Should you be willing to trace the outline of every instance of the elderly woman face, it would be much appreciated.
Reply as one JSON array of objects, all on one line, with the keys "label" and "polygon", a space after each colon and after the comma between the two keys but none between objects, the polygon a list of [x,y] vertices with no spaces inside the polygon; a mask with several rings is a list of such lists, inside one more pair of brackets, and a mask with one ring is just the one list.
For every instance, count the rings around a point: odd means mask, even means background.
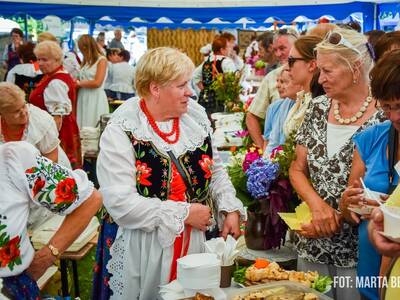
[{"label": "elderly woman face", "polygon": [[24,100],[20,98],[16,98],[13,102],[14,102],[14,105],[0,112],[0,114],[5,123],[9,125],[24,125],[28,123],[28,113],[27,106]]},{"label": "elderly woman face", "polygon": [[192,92],[189,86],[191,75],[187,74],[168,84],[160,88],[160,92],[159,103],[165,110],[166,115],[169,115],[173,117],[179,117],[183,114],[187,112],[189,97],[192,96]]},{"label": "elderly woman face", "polygon": [[323,54],[317,53],[317,65],[320,71],[320,74],[318,82],[322,85],[325,92],[328,97],[332,98],[336,98],[341,95],[347,92],[348,88],[353,85],[353,74],[351,69],[342,62],[339,62],[340,58],[335,54]]},{"label": "elderly woman face", "polygon": [[46,54],[41,53],[36,55],[40,70],[42,71],[42,73],[46,74],[54,72],[57,68],[61,66],[60,62],[54,58]]}]

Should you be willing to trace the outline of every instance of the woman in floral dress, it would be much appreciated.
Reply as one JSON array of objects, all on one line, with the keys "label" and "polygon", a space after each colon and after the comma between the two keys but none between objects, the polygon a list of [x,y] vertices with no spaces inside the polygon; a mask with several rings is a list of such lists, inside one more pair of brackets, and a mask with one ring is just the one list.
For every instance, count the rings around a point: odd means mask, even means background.
[{"label": "woman in floral dress", "polygon": [[[338,210],[339,201],[348,181],[352,161],[354,146],[352,136],[370,126],[383,120],[383,115],[374,105],[376,101],[369,95],[369,83],[368,74],[373,62],[372,55],[368,47],[366,37],[352,30],[344,29],[335,29],[329,33],[323,41],[316,46],[317,56],[317,64],[320,71],[319,83],[323,86],[326,94],[312,100],[303,122],[296,135],[296,158],[293,162],[290,169],[290,179],[293,186],[299,195],[309,206],[312,214],[312,223],[305,225],[299,233],[296,248],[298,256],[298,270],[318,270],[320,274],[333,276],[347,276],[356,283],[357,247],[358,242],[357,227],[342,222],[342,217]],[[332,292],[334,299],[359,299],[359,294],[355,284],[344,289],[332,288]]]}]

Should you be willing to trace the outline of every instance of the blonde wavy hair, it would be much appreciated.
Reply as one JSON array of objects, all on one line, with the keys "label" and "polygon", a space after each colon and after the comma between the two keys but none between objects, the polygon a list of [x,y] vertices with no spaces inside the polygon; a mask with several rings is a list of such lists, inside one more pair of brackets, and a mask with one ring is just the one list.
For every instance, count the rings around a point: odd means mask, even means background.
[{"label": "blonde wavy hair", "polygon": [[141,57],[136,67],[135,82],[135,86],[137,93],[140,97],[144,97],[150,94],[149,88],[151,83],[154,82],[162,86],[164,86],[186,75],[192,74],[194,68],[194,64],[188,56],[176,49],[167,47],[159,47],[148,51]]},{"label": "blonde wavy hair", "polygon": [[[374,64],[373,60],[368,50],[367,43],[368,41],[366,36],[352,29],[340,28],[339,27],[329,32],[328,32],[324,39],[315,48],[318,54],[336,54],[338,58],[338,62],[346,66],[347,65],[353,74],[358,63],[359,65],[361,74],[368,83],[369,79],[369,73],[372,68]],[[348,42],[355,48],[353,49],[341,44],[334,44],[328,41],[331,33],[338,33]],[[354,49],[358,49],[357,53]]]},{"label": "blonde wavy hair", "polygon": [[56,60],[61,66],[62,64],[64,55],[62,50],[60,46],[56,42],[47,40],[44,41],[37,44],[34,50],[34,53],[36,57],[43,55],[46,57],[52,58]]},{"label": "blonde wavy hair", "polygon": [[10,110],[10,109],[14,108],[18,101],[18,100],[21,101],[25,102],[25,94],[23,90],[22,90],[16,85],[12,83],[8,82],[1,82],[0,85],[0,114]]}]

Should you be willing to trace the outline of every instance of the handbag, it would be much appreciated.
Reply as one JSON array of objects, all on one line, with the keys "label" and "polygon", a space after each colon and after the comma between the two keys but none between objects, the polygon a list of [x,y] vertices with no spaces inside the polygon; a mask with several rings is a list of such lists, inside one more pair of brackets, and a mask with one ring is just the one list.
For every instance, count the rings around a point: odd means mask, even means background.
[{"label": "handbag", "polygon": [[388,156],[389,175],[388,173],[389,179],[389,185],[388,194],[391,194],[397,186],[397,185],[393,184],[393,181],[395,173],[396,172],[394,167],[397,161],[398,139],[398,133],[397,131],[392,124],[390,128],[389,134],[388,147]]},{"label": "handbag", "polygon": [[[183,169],[181,165],[175,156],[172,151],[167,151],[167,153],[176,167],[178,172],[181,176],[187,188],[187,191],[189,195],[189,202],[192,203],[197,203],[201,202],[199,200],[196,196],[193,188],[186,173]],[[207,241],[208,239],[219,237],[219,229],[215,220],[214,215],[213,213],[211,217],[211,222],[212,224],[208,226],[208,230],[205,232]]]}]

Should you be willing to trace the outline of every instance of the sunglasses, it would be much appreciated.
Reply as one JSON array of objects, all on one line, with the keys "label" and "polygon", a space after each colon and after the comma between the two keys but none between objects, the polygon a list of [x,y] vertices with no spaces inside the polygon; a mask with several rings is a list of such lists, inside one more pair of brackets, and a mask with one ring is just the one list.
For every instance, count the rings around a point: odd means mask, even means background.
[{"label": "sunglasses", "polygon": [[296,38],[297,40],[298,36],[298,33],[292,29],[282,28],[284,29],[279,29],[276,33],[277,36],[286,35],[290,35]]},{"label": "sunglasses", "polygon": [[289,56],[288,59],[288,67],[291,68],[292,68],[296,61],[306,61],[306,59],[304,58],[299,57],[295,57]]},{"label": "sunglasses", "polygon": [[361,53],[355,46],[342,36],[343,35],[337,32],[331,31],[330,31],[325,38],[330,44],[339,46],[340,45],[345,47],[355,52],[360,55],[361,55]]}]

